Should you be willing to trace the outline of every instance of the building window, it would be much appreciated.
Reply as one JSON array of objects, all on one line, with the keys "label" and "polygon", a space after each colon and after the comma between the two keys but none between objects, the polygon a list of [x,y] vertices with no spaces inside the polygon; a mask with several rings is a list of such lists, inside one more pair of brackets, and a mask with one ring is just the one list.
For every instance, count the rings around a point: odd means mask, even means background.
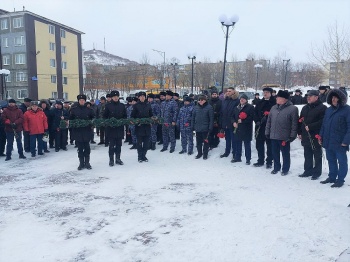
[{"label": "building window", "polygon": [[57,81],[57,76],[55,75],[51,75],[51,83],[56,83]]},{"label": "building window", "polygon": [[23,82],[27,81],[27,73],[25,72],[16,72],[16,82]]},{"label": "building window", "polygon": [[10,99],[13,98],[12,95],[12,90],[6,90],[6,97]]},{"label": "building window", "polygon": [[66,54],[66,46],[61,46],[61,52],[62,54]]},{"label": "building window", "polygon": [[2,19],[1,22],[1,30],[9,29],[8,28],[8,20],[6,19]]},{"label": "building window", "polygon": [[52,98],[54,99],[58,99],[58,93],[56,92],[52,92]]},{"label": "building window", "polygon": [[28,95],[27,89],[19,89],[21,90],[17,90],[17,98],[19,99],[23,99],[29,96]]},{"label": "building window", "polygon": [[25,40],[24,42],[24,36],[17,36],[19,37],[15,37],[14,40],[14,45],[16,46],[20,46],[24,45]]},{"label": "building window", "polygon": [[54,59],[50,59],[50,66],[52,67],[56,67],[56,60]]},{"label": "building window", "polygon": [[55,27],[53,25],[49,25],[49,33],[54,35],[55,33]]},{"label": "building window", "polygon": [[26,63],[26,59],[25,54],[15,54],[15,64],[24,64]]},{"label": "building window", "polygon": [[66,101],[68,101],[68,93],[67,92],[63,92],[63,99]]},{"label": "building window", "polygon": [[60,31],[61,38],[66,38],[66,31],[62,29]]},{"label": "building window", "polygon": [[10,65],[10,55],[4,55],[3,58],[3,65]]},{"label": "building window", "polygon": [[63,77],[62,79],[62,83],[65,85],[69,84],[68,83],[68,78],[67,77]]},{"label": "building window", "polygon": [[55,51],[55,43],[50,42],[49,45],[49,50]]},{"label": "building window", "polygon": [[10,83],[11,81],[11,75],[5,75],[5,82]]},{"label": "building window", "polygon": [[2,38],[2,46],[4,47],[8,47],[8,38]]},{"label": "building window", "polygon": [[14,18],[13,21],[13,26],[14,28],[18,28],[23,27],[23,17],[17,17],[19,18]]},{"label": "building window", "polygon": [[63,61],[62,62],[62,69],[67,69],[67,62]]}]

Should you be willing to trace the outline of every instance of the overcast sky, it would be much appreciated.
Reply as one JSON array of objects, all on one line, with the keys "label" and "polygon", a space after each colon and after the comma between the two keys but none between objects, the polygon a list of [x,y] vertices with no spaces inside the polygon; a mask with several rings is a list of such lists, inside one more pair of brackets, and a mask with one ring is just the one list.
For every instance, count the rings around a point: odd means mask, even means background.
[{"label": "overcast sky", "polygon": [[182,63],[188,63],[187,54],[195,53],[198,61],[202,61],[206,58],[214,62],[224,59],[225,36],[218,18],[222,13],[230,17],[235,14],[239,15],[239,20],[231,34],[228,43],[227,61],[231,61],[232,56],[236,56],[240,60],[245,60],[250,53],[271,59],[279,53],[295,62],[309,62],[308,56],[312,43],[320,43],[327,38],[327,28],[336,22],[350,30],[350,0],[8,0],[1,2],[0,8],[10,11],[17,10],[22,10],[22,5],[27,10],[72,27],[85,33],[83,37],[83,49],[88,50],[92,49],[94,43],[96,49],[104,50],[104,37],[106,41],[106,51],[124,58],[140,62],[144,53],[148,56],[151,64],[163,62],[162,57],[151,49],[156,49],[165,52],[167,62],[175,56]]}]

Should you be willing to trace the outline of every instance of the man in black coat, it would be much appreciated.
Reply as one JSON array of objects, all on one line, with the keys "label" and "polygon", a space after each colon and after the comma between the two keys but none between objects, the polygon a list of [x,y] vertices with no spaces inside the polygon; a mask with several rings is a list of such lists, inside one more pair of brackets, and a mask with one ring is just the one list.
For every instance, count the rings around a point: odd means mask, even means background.
[{"label": "man in black coat", "polygon": [[296,91],[295,89],[295,95],[291,97],[291,101],[293,104],[294,105],[299,105],[303,104],[303,98],[301,94],[301,90],[297,89]]},{"label": "man in black coat", "polygon": [[319,99],[319,92],[316,90],[309,90],[307,98],[308,104],[303,107],[301,111],[300,118],[298,125],[298,136],[304,149],[304,173],[298,176],[301,177],[311,177],[312,180],[316,180],[321,176],[322,170],[322,148],[315,136],[319,135],[325,113],[325,111],[327,108]]},{"label": "man in black coat", "polygon": [[[106,126],[106,133],[109,143],[109,156],[110,160],[109,162],[109,166],[114,166],[114,153],[116,157],[115,163],[119,165],[124,165],[123,161],[120,159],[121,153],[122,140],[124,137],[124,124],[116,127]],[[103,114],[103,118],[106,119],[114,118],[118,120],[127,118],[126,108],[119,100],[119,91],[112,91],[110,94],[111,98],[111,102],[107,103]]]},{"label": "man in black coat", "polygon": [[[146,158],[146,154],[149,147],[149,143],[151,134],[151,125],[149,124],[139,124],[135,126],[135,131],[137,138],[137,142],[138,160],[140,163],[144,161],[144,162],[148,162],[148,159]],[[153,116],[151,105],[147,102],[145,101],[146,99],[146,93],[144,92],[139,92],[139,101],[133,106],[133,110],[131,114],[132,119],[133,118],[149,118]]]},{"label": "man in black coat", "polygon": [[260,100],[261,100],[259,96],[260,96],[259,93],[255,93],[255,97],[252,101],[252,105],[255,105],[256,106]]},{"label": "man in black coat", "polygon": [[267,149],[266,168],[272,168],[272,159],[273,161],[271,146],[271,140],[265,137],[265,132],[266,122],[270,111],[272,107],[276,104],[276,100],[272,95],[273,90],[269,87],[263,88],[263,97],[257,104],[255,108],[254,120],[255,124],[255,129],[256,147],[258,154],[258,158],[257,162],[252,165],[255,167],[259,167],[264,166],[265,158],[265,142]]},{"label": "man in black coat", "polygon": [[[24,151],[26,152],[30,152],[30,143],[29,138],[30,140],[29,133],[30,132],[24,131],[23,134],[24,141],[23,142]],[[24,114],[27,110],[28,107],[30,107],[32,100],[33,99],[28,98],[24,98],[24,102],[19,106],[19,108],[23,113]]]},{"label": "man in black coat", "polygon": [[[72,133],[73,131],[73,137],[76,142],[78,149],[78,157],[80,162],[78,170],[82,170],[84,168],[91,169],[90,160],[90,151],[91,130],[91,125],[84,127],[73,128]],[[85,106],[86,99],[86,95],[77,95],[78,105],[71,109],[69,119],[72,120],[91,120],[95,117],[93,110]]]},{"label": "man in black coat", "polygon": [[330,89],[330,86],[319,86],[319,90],[320,94],[319,96],[319,100],[323,103],[327,102],[327,96]]},{"label": "man in black coat", "polygon": [[211,99],[209,100],[209,104],[213,107],[214,117],[214,121],[212,133],[211,131],[208,138],[209,142],[209,147],[212,148],[216,148],[219,144],[220,140],[218,136],[217,138],[217,134],[219,133],[220,114],[221,112],[222,102],[219,98],[218,93],[215,89],[211,94]]}]

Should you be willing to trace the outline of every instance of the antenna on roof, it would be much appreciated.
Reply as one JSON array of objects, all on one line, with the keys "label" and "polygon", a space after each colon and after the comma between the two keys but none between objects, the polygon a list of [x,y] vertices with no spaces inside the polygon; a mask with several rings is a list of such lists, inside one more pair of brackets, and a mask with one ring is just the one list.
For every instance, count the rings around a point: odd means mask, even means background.
[{"label": "antenna on roof", "polygon": [[23,11],[25,11],[25,6],[23,6]]},{"label": "antenna on roof", "polygon": [[95,44],[93,42],[93,50],[95,50]]},{"label": "antenna on roof", "polygon": [[104,36],[104,52],[106,52],[106,51],[105,38]]}]

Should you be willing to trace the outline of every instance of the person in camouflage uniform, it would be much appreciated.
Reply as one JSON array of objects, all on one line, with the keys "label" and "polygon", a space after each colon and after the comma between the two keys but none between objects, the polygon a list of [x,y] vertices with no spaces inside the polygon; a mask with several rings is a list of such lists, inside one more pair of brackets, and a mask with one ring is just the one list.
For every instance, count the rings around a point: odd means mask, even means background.
[{"label": "person in camouflage uniform", "polygon": [[[132,144],[132,140],[130,131],[129,130],[129,125],[125,125],[125,134],[126,132],[124,143],[128,143],[130,145]],[[132,104],[132,99],[133,101],[132,97],[128,97],[126,98],[127,104],[125,105],[126,109],[127,110]]]},{"label": "person in camouflage uniform", "polygon": [[187,96],[184,100],[184,106],[181,107],[179,113],[177,120],[177,126],[179,127],[181,135],[181,141],[182,149],[179,153],[179,154],[183,154],[187,152],[188,152],[188,155],[192,155],[193,151],[193,134],[192,130],[191,123],[193,108],[192,99],[188,97]]},{"label": "person in camouflage uniform", "polygon": [[[98,106],[98,111],[97,109],[98,114],[97,118],[103,118],[103,116],[105,109],[106,103],[106,99],[103,95],[100,99],[100,102]],[[100,137],[100,143],[99,141],[98,145],[102,145],[105,144],[106,139],[105,138],[105,129],[107,129],[103,126],[102,125],[99,129]]]},{"label": "person in camouflage uniform", "polygon": [[[162,124],[158,124],[157,129],[157,141],[159,141],[158,145],[162,145],[163,143],[162,126]],[[161,91],[155,98],[156,101],[159,105],[161,108],[161,104],[165,101],[166,93],[167,92]]]},{"label": "person in camouflage uniform", "polygon": [[161,116],[164,120],[163,126],[162,127],[163,143],[163,147],[161,151],[162,152],[166,151],[168,149],[169,141],[171,144],[170,149],[170,153],[173,153],[175,149],[176,144],[175,133],[175,128],[178,108],[176,102],[172,99],[173,93],[172,91],[166,91],[166,99],[161,105]]},{"label": "person in camouflage uniform", "polygon": [[[148,102],[150,103],[152,110],[153,117],[155,117],[159,118],[160,116],[160,107],[158,103],[154,101],[155,95],[151,93],[151,94],[148,95]],[[152,124],[151,129],[150,144],[150,148],[151,150],[155,150],[156,149],[157,135],[157,130],[158,124]]]},{"label": "person in camouflage uniform", "polygon": [[[137,139],[135,131],[135,125],[131,125],[130,123],[129,128],[131,134],[132,140],[132,144],[133,144],[131,148],[129,149],[137,149]],[[133,106],[134,105],[137,103],[138,99],[135,97],[134,97],[131,104],[127,109],[127,118],[130,119],[132,114]]]}]

